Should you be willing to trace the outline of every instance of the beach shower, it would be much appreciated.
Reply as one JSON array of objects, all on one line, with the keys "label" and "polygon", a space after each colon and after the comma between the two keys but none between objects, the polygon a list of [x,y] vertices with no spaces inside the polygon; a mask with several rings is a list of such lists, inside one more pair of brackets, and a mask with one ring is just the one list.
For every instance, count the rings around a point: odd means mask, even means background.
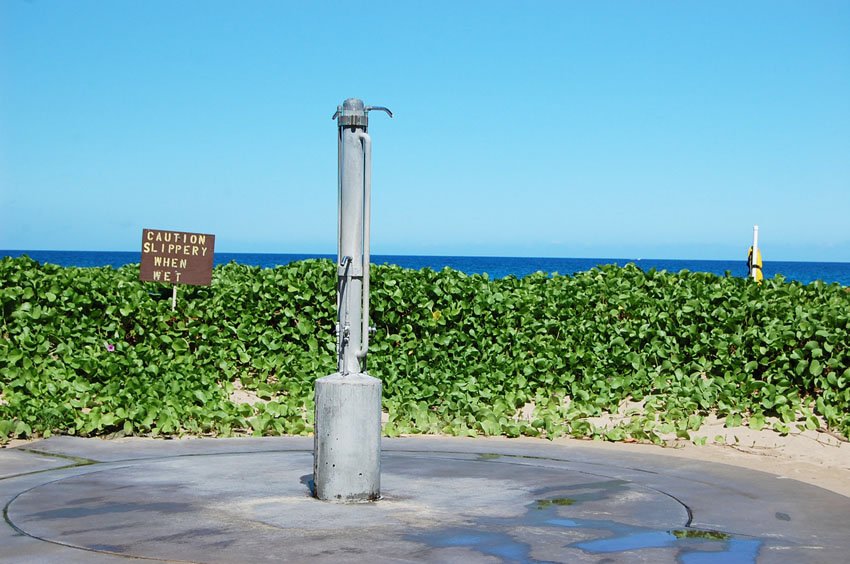
[{"label": "beach shower", "polygon": [[350,98],[344,101],[333,116],[337,121],[338,145],[338,233],[337,278],[337,372],[317,380],[315,384],[314,475],[314,493],[319,499],[331,501],[355,501],[374,500],[380,498],[381,381],[365,373],[371,328],[369,324],[371,187],[372,142],[367,132],[369,111],[383,110],[392,118],[392,113],[385,107],[367,106],[359,99]]}]

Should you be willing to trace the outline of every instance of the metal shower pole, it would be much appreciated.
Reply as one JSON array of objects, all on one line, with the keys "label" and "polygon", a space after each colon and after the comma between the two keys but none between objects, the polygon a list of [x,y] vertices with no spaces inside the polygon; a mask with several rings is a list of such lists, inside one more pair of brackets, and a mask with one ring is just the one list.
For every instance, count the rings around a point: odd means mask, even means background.
[{"label": "metal shower pole", "polygon": [[371,327],[369,327],[371,187],[371,139],[367,132],[369,110],[384,110],[392,117],[392,113],[384,107],[365,106],[361,100],[352,98],[344,101],[333,116],[338,125],[338,195],[337,318],[337,373],[316,380],[315,387],[314,493],[319,499],[333,501],[354,501],[377,500],[380,492],[381,381],[365,373]]}]

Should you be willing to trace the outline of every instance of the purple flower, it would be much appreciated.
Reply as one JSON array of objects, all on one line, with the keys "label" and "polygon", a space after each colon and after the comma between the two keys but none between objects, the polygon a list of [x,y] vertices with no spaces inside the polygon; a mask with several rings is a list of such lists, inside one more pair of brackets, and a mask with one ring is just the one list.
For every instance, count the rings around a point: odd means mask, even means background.
[{"label": "purple flower", "polygon": [[115,348],[115,347],[113,344],[109,343],[105,343],[105,346],[108,352],[114,352]]}]

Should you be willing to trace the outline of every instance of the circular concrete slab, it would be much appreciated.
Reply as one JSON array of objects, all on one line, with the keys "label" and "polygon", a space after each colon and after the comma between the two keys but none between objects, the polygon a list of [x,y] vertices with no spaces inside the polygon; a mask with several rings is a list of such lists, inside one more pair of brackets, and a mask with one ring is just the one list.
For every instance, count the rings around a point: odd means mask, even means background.
[{"label": "circular concrete slab", "polygon": [[[310,496],[312,453],[303,439],[275,439],[261,442],[239,441],[195,441],[190,450],[178,452],[165,441],[149,441],[128,458],[100,456],[113,461],[41,472],[0,481],[7,525],[16,533],[15,562],[44,560],[77,561],[140,559],[192,562],[320,562],[359,561],[382,562],[665,562],[840,562],[850,546],[850,499],[811,486],[726,466],[701,463],[699,468],[665,457],[604,456],[537,442],[487,444],[477,441],[386,441],[382,461],[382,501],[347,506],[319,501]],[[84,458],[86,441],[42,442],[39,457],[55,450]]]}]

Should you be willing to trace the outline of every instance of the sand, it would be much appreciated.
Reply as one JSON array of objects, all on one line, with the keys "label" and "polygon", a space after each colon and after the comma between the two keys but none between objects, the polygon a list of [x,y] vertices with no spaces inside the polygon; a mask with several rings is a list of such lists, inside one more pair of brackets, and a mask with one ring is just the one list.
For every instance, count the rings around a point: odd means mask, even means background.
[{"label": "sand", "polygon": [[573,443],[581,446],[609,450],[624,449],[633,452],[662,455],[727,464],[760,471],[810,484],[850,497],[850,443],[838,440],[830,435],[812,431],[784,436],[769,430],[755,431],[747,428],[725,429],[711,429],[705,426],[699,432],[693,433],[694,437],[726,433],[737,436],[739,442],[728,444],[708,442],[704,445],[697,445],[690,441],[676,441],[665,446],[631,443],[617,443],[569,439],[556,439],[554,443],[566,445]]}]

